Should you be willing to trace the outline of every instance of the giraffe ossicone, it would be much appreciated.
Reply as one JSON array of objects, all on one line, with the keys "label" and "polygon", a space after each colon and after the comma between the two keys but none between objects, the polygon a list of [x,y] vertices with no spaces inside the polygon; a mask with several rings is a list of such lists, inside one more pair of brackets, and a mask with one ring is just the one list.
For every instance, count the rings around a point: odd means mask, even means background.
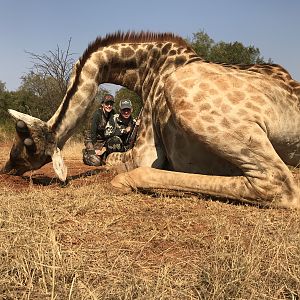
[{"label": "giraffe ossicone", "polygon": [[[132,32],[125,33],[117,32],[95,40],[88,47],[74,66],[66,94],[60,106],[48,122],[12,113],[16,119],[22,120],[28,125],[17,129],[16,141],[11,149],[10,158],[1,172],[19,175],[29,170],[36,169],[53,160],[58,176],[64,180],[66,171],[59,151],[83,119],[86,111],[97,93],[98,85],[102,83],[112,83],[124,86],[138,94],[144,103],[140,127],[135,146],[126,153],[112,153],[107,160],[107,165],[120,165],[125,172],[118,175],[112,180],[112,185],[123,190],[142,189],[169,189],[192,192],[240,200],[246,203],[256,203],[295,208],[300,208],[300,199],[299,188],[287,165],[300,166],[300,83],[294,80],[284,68],[274,64],[252,65],[229,65],[212,63],[202,60],[182,38],[169,33],[158,34],[147,32],[136,33]],[[25,139],[32,139],[32,144],[27,140],[24,144]]]}]

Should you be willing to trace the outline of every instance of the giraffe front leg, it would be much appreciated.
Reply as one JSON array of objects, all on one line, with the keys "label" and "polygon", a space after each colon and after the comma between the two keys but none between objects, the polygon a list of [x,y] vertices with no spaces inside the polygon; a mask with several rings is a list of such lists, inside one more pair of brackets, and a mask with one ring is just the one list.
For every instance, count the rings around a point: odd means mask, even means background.
[{"label": "giraffe front leg", "polygon": [[116,173],[121,173],[126,172],[135,168],[132,156],[132,152],[133,148],[125,152],[114,152],[108,155],[106,162],[106,166],[118,172]]},{"label": "giraffe front leg", "polygon": [[118,190],[127,193],[134,190],[152,190],[163,189],[187,192],[201,193],[202,194],[238,200],[242,202],[251,204],[269,206],[300,209],[300,201],[299,194],[296,194],[297,198],[292,201],[293,195],[290,194],[286,201],[282,201],[280,193],[277,197],[267,198],[258,198],[257,195],[249,185],[248,179],[244,176],[214,176],[176,172],[157,169],[146,167],[140,167],[129,172],[117,175],[111,182],[112,186]]}]

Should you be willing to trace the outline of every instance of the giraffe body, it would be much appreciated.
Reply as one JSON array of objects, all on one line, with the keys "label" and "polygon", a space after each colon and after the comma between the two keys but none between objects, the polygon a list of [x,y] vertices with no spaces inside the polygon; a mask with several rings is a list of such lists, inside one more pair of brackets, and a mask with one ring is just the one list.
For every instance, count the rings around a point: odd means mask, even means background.
[{"label": "giraffe body", "polygon": [[[61,149],[84,115],[96,93],[98,84],[108,82],[123,85],[136,92],[143,100],[144,106],[141,124],[135,147],[125,153],[113,153],[108,158],[108,165],[121,164],[127,172],[117,175],[112,182],[113,186],[124,190],[162,188],[196,192],[250,202],[289,207],[300,207],[299,190],[286,164],[298,167],[300,159],[300,84],[292,79],[288,72],[278,65],[264,65],[236,66],[208,63],[199,58],[183,40],[170,34],[118,34],[97,40],[91,44],[74,67],[67,93],[61,105],[51,119],[45,124],[49,131],[46,135],[55,143],[51,149]],[[25,164],[29,169],[37,168],[49,160],[49,154],[55,161],[57,156],[45,152],[41,146],[36,147],[34,154],[30,154],[24,140],[24,134],[18,132],[18,141],[11,151],[11,158],[4,168],[4,172],[23,173]],[[37,123],[27,124],[28,129],[26,135],[32,137],[34,144],[39,145],[34,136]],[[36,155],[40,150],[44,151],[43,159]],[[22,119],[22,116],[15,115],[15,119]],[[45,138],[45,144],[50,139]],[[59,169],[60,163],[55,166]]]},{"label": "giraffe body", "polygon": [[[209,63],[207,73],[203,62],[195,62],[175,71],[168,79],[165,86],[166,92],[166,101],[173,112],[172,116],[173,124],[177,124],[177,130],[182,131],[178,138],[176,147],[170,147],[171,142],[166,143],[170,149],[166,152],[171,153],[173,148],[180,156],[180,142],[184,135],[186,148],[184,157],[190,159],[189,150],[193,147],[188,143],[193,144],[196,139],[191,137],[197,135],[200,142],[198,146],[204,148],[202,152],[209,147],[209,153],[200,156],[210,155],[224,143],[222,151],[230,155],[227,144],[233,141],[235,146],[239,142],[247,148],[254,144],[253,150],[260,149],[265,149],[263,142],[267,138],[271,143],[285,163],[296,167],[300,159],[299,154],[300,140],[299,131],[300,125],[299,108],[299,101],[297,97],[284,89],[273,78],[267,79],[263,76],[239,72],[231,74],[228,70],[220,70],[219,65],[215,72]],[[180,159],[172,160],[175,170],[180,168]],[[176,131],[172,128],[169,133],[163,134],[164,138],[168,138]],[[201,173],[205,166],[199,166],[200,161],[194,161],[200,169],[196,173]],[[214,80],[212,84],[210,77],[221,77],[223,80]],[[182,171],[188,172],[190,167],[186,166]],[[167,122],[160,120],[161,124],[168,126]],[[200,150],[194,152],[198,158]],[[194,99],[193,103],[184,99]],[[195,87],[188,86],[191,81]],[[187,128],[193,122],[192,129]],[[187,78],[183,82],[179,78]],[[214,155],[211,160],[217,159]],[[209,165],[214,163],[210,160]],[[232,153],[234,157],[238,154]]]}]

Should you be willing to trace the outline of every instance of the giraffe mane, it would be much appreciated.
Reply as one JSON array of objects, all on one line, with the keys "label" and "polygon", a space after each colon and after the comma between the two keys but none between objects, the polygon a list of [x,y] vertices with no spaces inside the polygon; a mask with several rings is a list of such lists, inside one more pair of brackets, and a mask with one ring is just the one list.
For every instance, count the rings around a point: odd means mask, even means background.
[{"label": "giraffe mane", "polygon": [[147,31],[143,31],[139,32],[132,31],[124,32],[118,31],[112,34],[108,34],[104,37],[98,37],[91,43],[89,45],[82,56],[82,60],[86,56],[88,56],[99,48],[111,45],[118,43],[132,43],[155,42],[164,42],[168,41],[176,43],[180,46],[189,47],[186,41],[182,38],[172,33],[166,32],[168,33],[156,33]]},{"label": "giraffe mane", "polygon": [[79,59],[79,64],[76,65],[76,71],[73,84],[70,89],[68,89],[63,103],[62,108],[55,122],[52,126],[52,131],[55,132],[58,125],[62,120],[69,105],[70,100],[76,91],[79,81],[80,74],[85,63],[93,53],[97,51],[99,48],[119,43],[132,43],[155,42],[167,42],[165,41],[173,42],[180,46],[190,49],[191,48],[184,39],[172,33],[157,33],[141,31],[141,32],[130,31],[126,32],[117,31],[116,33],[108,34],[104,37],[98,37],[91,43],[88,46],[82,55]]}]

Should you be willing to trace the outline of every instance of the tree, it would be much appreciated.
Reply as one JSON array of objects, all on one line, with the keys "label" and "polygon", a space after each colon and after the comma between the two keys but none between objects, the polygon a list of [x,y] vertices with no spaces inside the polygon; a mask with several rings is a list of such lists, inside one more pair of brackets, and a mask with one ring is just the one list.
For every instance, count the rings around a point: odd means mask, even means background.
[{"label": "tree", "polygon": [[[29,72],[22,77],[21,85],[17,91],[11,92],[6,91],[5,83],[0,80],[0,124],[3,126],[9,124],[9,127],[13,128],[13,122],[7,111],[8,108],[14,109],[21,112],[37,117],[45,121],[49,120],[54,113],[65,96],[69,79],[74,63],[73,55],[70,51],[70,46],[71,40],[70,38],[66,51],[57,46],[56,50],[41,54],[32,53],[27,51],[31,58],[32,62],[32,66]],[[90,118],[92,112],[100,106],[100,101],[95,100],[101,99],[103,94],[109,92],[99,86],[98,93],[90,107],[86,115],[86,121]],[[78,129],[79,132],[87,124],[83,124]]]},{"label": "tree", "polygon": [[208,60],[211,49],[215,43],[214,40],[209,37],[208,34],[203,31],[199,31],[201,32],[193,33],[193,36],[192,40],[188,40],[192,47],[200,57],[206,60]]},{"label": "tree", "polygon": [[[202,31],[193,34],[192,39],[188,39],[187,41],[200,57],[206,60],[219,63],[238,64],[248,64],[265,63],[264,58],[260,54],[260,50],[253,46],[245,46],[240,42],[227,43],[222,41],[215,43],[215,41],[209,37],[207,33],[202,30]],[[269,58],[268,62],[271,63],[272,62]]]},{"label": "tree", "polygon": [[[39,114],[33,115],[43,120],[48,120],[54,113],[63,99],[66,92],[68,83],[75,60],[73,57],[75,55],[70,51],[71,39],[69,39],[67,47],[64,51],[58,44],[55,50],[50,50],[46,53],[38,54],[26,51],[29,54],[33,64],[29,72],[21,78],[22,82],[18,92],[26,92],[31,94],[36,102],[35,104],[38,108],[42,104],[43,110],[31,109]],[[96,98],[101,96],[102,93],[107,92],[100,87]],[[97,100],[91,106],[92,109],[98,106]]]},{"label": "tree", "polygon": [[0,125],[10,129],[14,129],[14,122],[12,118],[8,113],[8,109],[13,109],[27,114],[34,115],[39,115],[43,113],[44,108],[42,103],[38,101],[38,98],[31,93],[26,91],[14,91],[10,92],[6,91],[0,93]]},{"label": "tree", "polygon": [[[62,50],[58,44],[55,50],[49,50],[48,53],[38,54],[32,52],[26,51],[32,59],[33,65],[31,69],[32,74],[38,75],[44,78],[52,78],[56,84],[56,87],[60,93],[60,95],[64,95],[66,92],[68,83],[73,66],[75,61],[73,57],[74,54],[70,52],[71,38],[68,40],[68,44],[66,50]],[[44,84],[47,85],[47,83]]]},{"label": "tree", "polygon": [[64,94],[60,92],[57,82],[54,78],[48,76],[44,77],[31,71],[29,73],[22,77],[22,84],[17,92],[24,93],[30,93],[36,101],[33,105],[39,106],[39,104],[43,104],[43,109],[40,113],[35,116],[43,120],[48,120],[53,114],[57,108],[60,102],[62,101]]},{"label": "tree", "polygon": [[22,82],[19,91],[28,92],[32,94],[37,101],[43,103],[44,108],[39,115],[35,115],[35,116],[45,120],[49,119],[58,107],[66,92],[68,82],[74,62],[73,55],[70,51],[71,38],[69,39],[67,49],[63,51],[59,46],[53,51],[49,49],[48,53],[38,54],[26,51],[29,55],[33,64],[29,73],[22,77],[21,76]]},{"label": "tree", "polygon": [[2,93],[6,91],[6,83],[1,81],[0,79],[0,93]]},{"label": "tree", "polygon": [[260,57],[260,53],[259,49],[252,46],[245,47],[242,43],[238,42],[231,43],[219,42],[213,46],[210,52],[209,57],[210,61],[226,63],[231,64],[255,64],[264,63],[263,57]]}]

